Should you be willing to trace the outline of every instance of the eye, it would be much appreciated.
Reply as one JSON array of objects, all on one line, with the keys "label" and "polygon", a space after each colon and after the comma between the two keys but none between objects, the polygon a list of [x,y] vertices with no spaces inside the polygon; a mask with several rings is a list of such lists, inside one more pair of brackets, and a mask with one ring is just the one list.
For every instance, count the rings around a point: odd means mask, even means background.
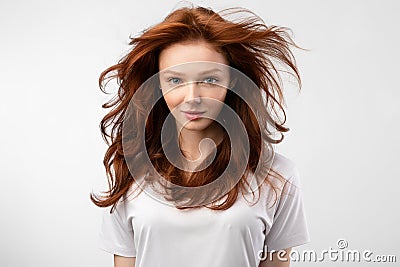
[{"label": "eye", "polygon": [[181,83],[181,79],[180,78],[172,77],[173,78],[169,78],[168,81],[170,83],[173,85],[177,85]]},{"label": "eye", "polygon": [[216,78],[212,77],[208,77],[206,78],[205,78],[203,82],[205,83],[212,84],[216,83],[218,80]]}]

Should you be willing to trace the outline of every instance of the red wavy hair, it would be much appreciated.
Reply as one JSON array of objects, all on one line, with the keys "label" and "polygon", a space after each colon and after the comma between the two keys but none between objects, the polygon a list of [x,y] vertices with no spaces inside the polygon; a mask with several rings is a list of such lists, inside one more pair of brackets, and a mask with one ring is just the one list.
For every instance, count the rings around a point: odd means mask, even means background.
[{"label": "red wavy hair", "polygon": [[[91,193],[90,197],[94,204],[100,207],[115,206],[119,199],[127,194],[134,182],[134,176],[143,174],[151,170],[146,166],[136,166],[134,175],[128,168],[126,161],[128,151],[123,152],[122,139],[122,126],[128,105],[134,94],[145,81],[158,72],[158,58],[160,51],[172,44],[190,40],[203,40],[211,44],[225,55],[230,65],[250,78],[259,89],[256,93],[259,97],[254,106],[264,120],[260,123],[248,105],[239,97],[228,90],[225,103],[233,109],[240,118],[245,126],[249,137],[250,153],[245,173],[235,185],[229,184],[221,185],[221,190],[227,186],[231,188],[222,204],[207,206],[212,209],[219,210],[228,209],[236,200],[240,191],[248,185],[248,171],[255,172],[257,165],[261,158],[261,147],[265,139],[269,145],[280,143],[289,128],[285,127],[286,115],[283,107],[284,103],[282,80],[277,66],[285,67],[287,71],[293,75],[301,88],[300,77],[291,47],[298,47],[291,38],[287,27],[267,26],[260,18],[250,11],[242,8],[227,9],[219,13],[205,7],[185,7],[173,11],[162,22],[143,31],[139,37],[130,37],[132,49],[119,62],[103,71],[99,78],[99,85],[104,94],[107,82],[115,78],[119,86],[118,94],[111,100],[102,105],[103,108],[112,108],[101,121],[100,125],[102,136],[109,146],[105,154],[103,162],[107,173],[109,188],[102,196]],[[224,170],[230,159],[230,146],[228,138],[218,145],[215,159],[209,167],[193,174],[191,180],[185,182],[182,178],[185,173],[170,163],[165,156],[161,147],[160,137],[161,127],[170,110],[162,98],[150,113],[146,126],[146,130],[143,134],[146,141],[146,150],[155,170],[172,183],[189,187],[204,185],[216,179]],[[196,199],[215,196],[221,192],[204,192],[204,195],[189,195],[185,192],[175,191],[171,193],[171,199],[190,199],[186,204],[196,203]],[[286,179],[273,169],[268,169],[264,182],[273,188],[277,197],[277,190],[273,178]],[[134,156],[141,148],[131,139],[129,154]],[[226,15],[245,14],[242,19],[236,21],[223,18],[224,11]],[[281,134],[281,139],[272,139],[269,126]],[[261,92],[265,92],[266,102],[262,101]],[[240,160],[240,155],[233,155],[236,160]],[[154,95],[160,92],[154,87]],[[177,205],[181,210],[186,207]]]}]

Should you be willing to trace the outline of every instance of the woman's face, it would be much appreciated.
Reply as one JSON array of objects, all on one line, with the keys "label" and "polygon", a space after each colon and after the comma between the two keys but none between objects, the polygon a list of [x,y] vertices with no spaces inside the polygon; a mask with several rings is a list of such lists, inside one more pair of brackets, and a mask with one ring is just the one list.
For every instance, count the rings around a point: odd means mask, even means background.
[{"label": "woman's face", "polygon": [[160,85],[164,99],[168,106],[178,125],[190,130],[204,130],[212,124],[222,109],[230,79],[228,62],[225,56],[217,51],[212,45],[204,41],[188,41],[179,43],[173,44],[162,50],[159,57],[159,72]]}]

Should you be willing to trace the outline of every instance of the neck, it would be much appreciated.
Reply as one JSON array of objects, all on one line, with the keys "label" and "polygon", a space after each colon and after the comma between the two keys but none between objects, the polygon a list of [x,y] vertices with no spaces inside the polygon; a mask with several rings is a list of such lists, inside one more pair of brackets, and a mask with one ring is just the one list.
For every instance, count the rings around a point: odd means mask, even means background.
[{"label": "neck", "polygon": [[[223,131],[222,126],[215,122],[214,122],[208,127],[202,131],[194,130],[190,130],[183,128],[180,133],[180,147],[184,156],[189,160],[201,161],[208,155],[212,152],[212,151],[218,144],[222,142],[223,138]],[[205,139],[202,143],[201,141],[206,138],[212,139],[210,140]],[[215,144],[214,146],[213,141]]]}]

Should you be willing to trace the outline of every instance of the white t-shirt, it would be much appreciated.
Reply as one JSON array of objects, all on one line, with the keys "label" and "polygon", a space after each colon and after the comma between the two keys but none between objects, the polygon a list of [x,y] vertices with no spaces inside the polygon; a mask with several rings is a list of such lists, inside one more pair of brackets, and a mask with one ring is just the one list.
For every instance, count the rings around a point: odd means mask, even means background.
[{"label": "white t-shirt", "polygon": [[[260,199],[256,191],[254,200],[251,194],[245,198],[239,193],[238,199],[230,209],[216,211],[206,208],[190,210],[181,210],[157,200],[146,190],[128,201],[120,201],[112,214],[108,213],[110,209],[104,209],[103,219],[99,239],[100,248],[110,253],[127,257],[136,257],[136,267],[222,267],[226,266],[235,267],[259,267],[260,257],[264,256],[265,248],[269,251],[284,249],[304,244],[310,241],[300,187],[299,173],[293,161],[276,152],[272,167],[291,182],[282,184],[287,191],[279,197],[275,205],[271,207],[273,202],[267,202],[273,193],[272,189],[261,190]],[[257,204],[251,206],[257,199]]]}]

